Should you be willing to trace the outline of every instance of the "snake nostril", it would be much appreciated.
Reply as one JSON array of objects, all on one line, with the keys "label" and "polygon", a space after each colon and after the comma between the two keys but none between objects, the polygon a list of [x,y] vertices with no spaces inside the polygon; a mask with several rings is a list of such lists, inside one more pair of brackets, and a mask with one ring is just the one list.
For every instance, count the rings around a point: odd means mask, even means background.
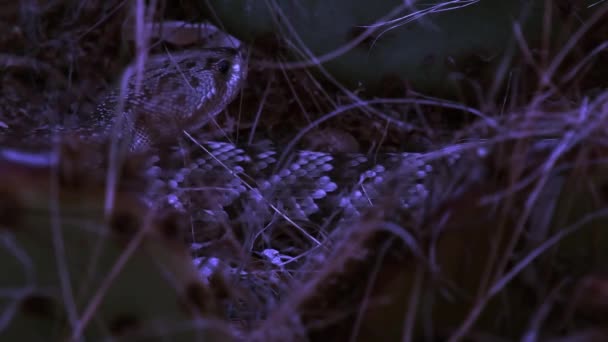
[{"label": "snake nostril", "polygon": [[222,60],[217,63],[217,69],[220,73],[225,74],[230,70],[231,64],[228,60]]}]

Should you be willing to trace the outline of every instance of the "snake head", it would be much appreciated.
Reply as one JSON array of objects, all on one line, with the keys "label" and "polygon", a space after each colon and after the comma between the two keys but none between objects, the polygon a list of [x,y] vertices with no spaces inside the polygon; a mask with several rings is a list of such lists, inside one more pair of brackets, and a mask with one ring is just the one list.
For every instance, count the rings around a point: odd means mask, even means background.
[{"label": "snake head", "polygon": [[234,98],[239,91],[246,75],[246,63],[243,56],[243,52],[232,48],[216,48],[207,50],[204,56],[205,66],[201,65],[200,72],[195,72],[192,76],[191,81],[198,81],[197,87],[193,87],[199,96],[197,108],[192,112],[190,117],[184,118],[188,123],[190,129],[194,129],[205,123],[207,119],[214,116],[223,110]]},{"label": "snake head", "polygon": [[100,105],[96,116],[104,126],[105,122],[122,136],[131,135],[130,150],[142,150],[154,145],[172,140],[181,135],[183,131],[192,131],[199,128],[220,112],[229,104],[239,91],[246,75],[246,63],[241,50],[225,47],[194,50],[151,56],[143,69],[133,66],[127,69],[122,79],[123,86],[104,99]]}]

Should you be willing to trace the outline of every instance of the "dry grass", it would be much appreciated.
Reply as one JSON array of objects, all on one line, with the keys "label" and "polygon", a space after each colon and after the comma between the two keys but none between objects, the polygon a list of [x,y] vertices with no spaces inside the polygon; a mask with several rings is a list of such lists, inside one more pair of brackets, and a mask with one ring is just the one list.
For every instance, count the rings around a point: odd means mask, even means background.
[{"label": "dry grass", "polygon": [[[295,228],[287,222],[268,227],[234,227],[227,221],[201,262],[216,265],[207,282],[227,308],[225,318],[241,336],[260,341],[305,340],[461,340],[498,341],[505,339],[570,341],[606,339],[606,235],[608,99],[605,76],[606,43],[597,38],[605,30],[606,4],[599,5],[595,16],[583,24],[550,56],[537,57],[521,37],[518,42],[526,77],[507,78],[506,85],[489,84],[496,96],[481,92],[465,99],[447,101],[397,87],[378,97],[359,89],[348,89],[315,62],[293,63],[275,58],[280,44],[272,39],[252,47],[250,75],[241,95],[215,123],[196,136],[229,140],[242,145],[274,141],[286,155],[298,149],[320,149],[335,152],[383,153],[407,150],[424,152],[423,159],[435,169],[428,181],[429,197],[407,212],[399,205],[407,188],[400,173],[388,180],[378,201],[353,222],[331,222],[328,226]],[[3,125],[14,131],[40,125],[65,122],[88,110],[129,61],[142,61],[148,53],[184,47],[152,39],[145,22],[173,19],[199,19],[194,3],[183,2],[183,7],[169,8],[168,2],[133,2],[111,1],[101,3],[53,0],[47,5],[22,3],[0,10],[6,21],[0,41],[0,107]],[[354,40],[355,45],[378,32],[382,27],[372,27]],[[338,47],[325,57],[334,58],[344,47]],[[262,256],[261,251],[273,247],[276,254]],[[310,51],[300,51],[303,57],[310,56]]]}]

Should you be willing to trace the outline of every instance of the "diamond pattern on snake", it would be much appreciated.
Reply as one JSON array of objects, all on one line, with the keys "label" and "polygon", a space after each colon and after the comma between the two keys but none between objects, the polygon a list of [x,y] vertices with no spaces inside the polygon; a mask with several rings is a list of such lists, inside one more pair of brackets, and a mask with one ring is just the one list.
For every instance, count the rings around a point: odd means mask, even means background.
[{"label": "diamond pattern on snake", "polygon": [[194,224],[207,224],[211,222],[239,222],[262,227],[278,219],[296,225],[303,223],[321,226],[338,218],[343,219],[359,215],[359,210],[372,206],[387,178],[398,175],[400,182],[408,185],[398,199],[403,207],[412,207],[426,197],[424,180],[432,168],[418,153],[397,153],[368,156],[360,154],[332,154],[315,151],[294,151],[281,160],[282,152],[266,144],[242,148],[228,142],[198,141],[187,146],[177,143],[184,131],[195,133],[199,128],[224,109],[238,94],[246,78],[247,66],[243,51],[230,48],[210,48],[150,56],[145,67],[140,74],[135,67],[128,67],[120,81],[125,85],[110,92],[101,99],[94,114],[83,118],[75,127],[64,127],[45,133],[40,129],[35,130],[37,137],[46,141],[58,131],[75,133],[84,140],[119,141],[126,147],[127,153],[155,152],[159,146],[172,151],[167,155],[156,155],[157,164],[147,172],[157,178],[148,195],[149,200],[187,213]]}]

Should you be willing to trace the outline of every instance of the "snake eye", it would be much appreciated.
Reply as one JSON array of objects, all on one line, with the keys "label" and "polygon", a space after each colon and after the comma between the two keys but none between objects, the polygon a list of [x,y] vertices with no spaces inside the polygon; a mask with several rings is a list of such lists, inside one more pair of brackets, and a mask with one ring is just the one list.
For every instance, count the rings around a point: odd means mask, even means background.
[{"label": "snake eye", "polygon": [[230,70],[231,66],[231,65],[230,61],[226,60],[220,60],[216,65],[217,69],[220,73],[225,74]]}]

